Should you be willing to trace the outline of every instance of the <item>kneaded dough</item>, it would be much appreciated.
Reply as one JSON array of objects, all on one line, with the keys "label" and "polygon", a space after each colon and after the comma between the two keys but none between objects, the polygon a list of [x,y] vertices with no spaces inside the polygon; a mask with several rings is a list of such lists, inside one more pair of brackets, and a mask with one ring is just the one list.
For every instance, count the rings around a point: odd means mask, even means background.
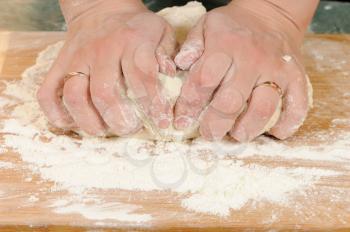
[{"label": "kneaded dough", "polygon": [[[157,13],[165,19],[175,30],[177,41],[180,45],[184,42],[188,33],[191,29],[206,12],[206,10],[202,4],[193,0],[184,6],[177,6],[163,9]],[[198,137],[199,134],[198,130],[199,126],[197,121],[192,127],[185,130],[176,130],[172,125],[167,129],[160,130],[148,119],[144,115],[135,102],[134,101],[134,106],[140,119],[144,122],[144,129],[136,134],[132,135],[132,137],[156,140],[169,141],[179,141]],[[178,97],[179,97],[185,76],[186,76],[186,72],[182,71],[178,71],[175,77],[170,77],[160,73],[158,77],[161,84],[163,93],[172,106],[174,106]],[[281,99],[275,112],[264,128],[261,133],[267,132],[278,122],[282,108],[282,99]],[[312,107],[312,87],[308,77],[306,75],[308,88],[309,106]],[[60,43],[55,49],[55,53],[58,53],[63,44]],[[127,95],[133,101],[133,94],[128,91]],[[77,132],[81,134],[83,133]]]},{"label": "kneaded dough", "polygon": [[[166,8],[156,13],[161,16],[175,29],[176,37],[178,44],[182,44],[185,40],[188,33],[191,29],[206,12],[205,6],[198,2],[194,1],[188,3],[184,6],[178,6]],[[179,141],[198,137],[198,123],[196,123],[191,127],[185,130],[176,130],[172,125],[167,129],[158,129],[149,119],[145,118],[143,113],[139,110],[136,103],[134,105],[139,116],[144,124],[144,130],[132,136],[134,137],[157,140],[170,141]],[[174,106],[177,99],[180,94],[186,72],[182,71],[178,71],[175,77],[170,77],[163,74],[159,73],[158,77],[160,81],[162,88],[164,94],[171,105]],[[133,100],[133,94],[128,89],[128,97]]]},{"label": "kneaded dough", "polygon": [[[155,126],[152,121],[145,117],[138,107],[135,101],[134,106],[139,117],[143,121],[144,129],[133,136],[134,137],[157,140],[168,141],[179,141],[194,138],[199,136],[198,127],[199,127],[198,123],[193,123],[195,124],[185,130],[176,130],[172,124],[166,129],[160,129]],[[178,71],[175,77],[170,77],[161,73],[160,72],[158,77],[160,81],[162,87],[163,93],[170,104],[172,108],[173,108],[181,92],[181,87],[182,87],[186,72]],[[128,97],[133,100],[133,95],[128,89]]]},{"label": "kneaded dough", "polygon": [[[194,1],[182,6],[177,6],[163,9],[156,14],[161,15],[175,30],[177,42],[181,44],[184,42],[188,33],[191,29],[206,12],[206,10],[201,3]],[[155,125],[142,114],[135,103],[135,106],[139,116],[142,120],[144,124],[144,130],[132,136],[148,139],[168,141],[179,141],[194,138],[199,136],[198,127],[199,127],[198,122],[191,127],[183,131],[177,130],[171,125],[168,129],[162,130],[158,129]],[[175,77],[170,77],[160,73],[158,77],[168,101],[169,101],[173,107],[179,95],[180,95],[181,89],[186,73],[183,71],[178,71]],[[269,131],[278,121],[282,110],[282,99],[280,99],[275,111],[270,119],[261,132],[261,134]],[[308,76],[306,76],[307,82],[309,107],[312,107],[313,98],[312,97],[313,89]],[[128,92],[128,96],[132,99],[133,94]]]}]

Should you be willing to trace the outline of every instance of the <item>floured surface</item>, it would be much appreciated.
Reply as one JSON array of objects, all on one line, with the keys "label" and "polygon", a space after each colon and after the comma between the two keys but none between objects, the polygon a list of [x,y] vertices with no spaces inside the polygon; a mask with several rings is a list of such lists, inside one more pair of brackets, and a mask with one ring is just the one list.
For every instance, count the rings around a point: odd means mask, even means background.
[{"label": "floured surface", "polygon": [[[33,76],[41,76],[46,71],[37,66],[26,72],[21,81],[8,83],[2,82],[0,104],[2,142],[0,160],[0,224],[46,224],[123,227],[128,226],[156,226],[161,228],[203,226],[229,227],[322,228],[350,227],[350,120],[349,67],[350,45],[348,37],[309,37],[305,43],[304,55],[306,66],[315,90],[315,107],[297,135],[285,142],[275,141],[265,136],[247,146],[233,143],[206,143],[197,139],[193,144],[145,142],[141,140],[118,141],[74,138],[49,132],[33,98],[33,94],[40,78],[33,80]],[[23,51],[16,46],[25,35],[20,33],[20,37],[13,36],[5,69],[0,72],[1,77],[20,80],[20,70],[16,75],[17,64],[34,62],[37,52],[45,48],[46,41],[40,46],[27,41],[32,47]],[[42,39],[42,35],[29,34],[34,41]],[[27,118],[37,118],[33,122]],[[57,41],[63,38],[57,35]]]},{"label": "floured surface", "polygon": [[[305,228],[321,226],[349,226],[350,205],[349,152],[349,113],[344,107],[349,106],[349,79],[344,73],[349,71],[349,64],[344,62],[350,44],[325,39],[313,38],[305,42],[305,59],[315,90],[315,106],[301,131],[288,141],[282,142],[263,137],[248,145],[237,144],[231,141],[210,144],[196,139],[192,144],[153,142],[134,139],[101,140],[90,138],[79,138],[55,134],[47,130],[45,121],[34,98],[34,94],[41,77],[47,70],[45,63],[26,70],[21,81],[2,83],[1,105],[2,143],[0,159],[0,209],[0,224],[18,224],[24,220],[29,224],[93,225],[110,226],[145,225],[167,227],[180,224],[189,227],[200,220],[201,225],[282,227],[286,225]],[[337,51],[315,50],[320,45],[324,47],[339,46]],[[46,54],[42,53],[38,63],[53,61]],[[325,56],[329,57],[338,69],[334,72]]]}]

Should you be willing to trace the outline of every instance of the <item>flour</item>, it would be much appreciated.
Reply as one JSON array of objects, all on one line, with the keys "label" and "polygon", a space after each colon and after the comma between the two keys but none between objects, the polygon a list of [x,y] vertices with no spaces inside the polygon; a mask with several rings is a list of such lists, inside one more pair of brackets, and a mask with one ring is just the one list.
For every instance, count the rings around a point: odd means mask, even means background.
[{"label": "flour", "polygon": [[14,167],[14,165],[12,163],[8,162],[4,162],[0,161],[0,169],[9,169]]},{"label": "flour", "polygon": [[28,198],[28,202],[30,203],[34,203],[39,201],[39,198],[34,195],[32,195]]},{"label": "flour", "polygon": [[[128,90],[128,97],[133,100],[134,105],[138,116],[143,122],[145,128],[131,137],[156,140],[167,141],[180,141],[188,139],[195,138],[199,136],[198,127],[200,126],[196,123],[190,127],[184,130],[176,130],[172,124],[166,129],[160,129],[155,126],[148,118],[143,115],[142,110],[138,106],[134,98],[134,94]],[[185,77],[185,72],[179,72],[173,77],[167,76],[161,73],[158,74],[158,78],[162,87],[162,91],[171,108],[173,108],[181,92],[181,88],[183,84]]]},{"label": "flour", "polygon": [[[44,179],[54,181],[57,189],[67,190],[77,198],[85,190],[93,188],[135,190],[149,191],[156,190],[171,190],[181,195],[191,193],[191,196],[183,197],[182,206],[191,210],[224,216],[228,216],[231,209],[239,209],[250,201],[268,201],[284,205],[293,192],[309,188],[322,176],[338,175],[335,171],[319,169],[303,168],[290,169],[286,168],[270,168],[258,165],[248,165],[241,161],[233,160],[239,158],[244,158],[256,155],[265,156],[281,156],[285,159],[297,158],[319,160],[337,160],[344,161],[347,147],[339,145],[345,141],[339,140],[338,150],[333,149],[331,153],[321,153],[318,147],[289,147],[268,138],[262,138],[256,142],[249,144],[238,144],[227,141],[210,143],[197,139],[190,144],[171,142],[155,142],[132,138],[116,138],[112,139],[92,138],[73,139],[64,135],[56,135],[49,131],[45,123],[45,119],[38,107],[35,97],[35,90],[39,87],[33,86],[29,79],[40,79],[34,67],[23,74],[22,80],[18,82],[7,83],[8,87],[4,92],[9,96],[16,97],[21,104],[16,104],[11,119],[3,120],[3,126],[1,130],[6,146],[17,151],[25,162],[32,164],[30,167]],[[85,207],[83,203],[72,202],[66,205],[54,208],[54,212],[65,213],[79,212],[87,218],[93,218],[95,212],[95,220],[100,220],[104,215],[106,219],[110,218],[104,208],[99,212],[96,205]],[[112,215],[123,215],[117,220],[125,220],[126,214],[131,214],[131,220],[139,218],[131,211],[122,209],[118,214],[113,206]],[[50,48],[38,56],[38,61],[49,52]],[[150,215],[139,215],[141,219],[151,219]],[[323,146],[326,151],[334,146]],[[18,94],[19,90],[23,91],[23,98]],[[227,155],[234,159],[226,160]]]},{"label": "flour", "polygon": [[131,213],[135,210],[141,208],[135,205],[125,204],[115,202],[109,203],[105,203],[89,199],[88,201],[85,199],[88,203],[85,202],[77,203],[76,199],[71,202],[67,201],[58,201],[50,206],[54,208],[54,212],[62,214],[79,213],[86,218],[94,220],[104,220],[109,219],[130,222],[128,221],[135,222],[145,222],[150,220],[152,218],[148,215],[136,214]]},{"label": "flour", "polygon": [[[2,119],[0,132],[3,139],[3,147],[16,151],[32,172],[39,175],[43,180],[55,182],[52,191],[68,191],[69,197],[52,202],[50,207],[55,213],[66,214],[77,213],[88,219],[99,221],[110,220],[146,223],[152,221],[153,215],[137,212],[143,206],[118,202],[107,202],[97,196],[91,197],[87,192],[92,189],[108,190],[141,191],[148,193],[155,190],[163,192],[171,191],[178,196],[184,209],[199,213],[205,213],[225,217],[253,202],[266,202],[283,206],[293,203],[295,194],[308,194],[322,178],[341,175],[341,170],[336,171],[325,167],[313,168],[307,167],[271,167],[267,165],[245,162],[251,158],[272,158],[283,163],[295,159],[314,161],[329,161],[333,163],[349,163],[350,133],[346,132],[333,141],[317,146],[291,146],[267,137],[262,137],[249,144],[240,144],[227,140],[209,143],[198,138],[191,142],[157,142],[134,138],[73,138],[66,135],[51,132],[35,98],[35,94],[43,77],[54,60],[58,49],[62,46],[62,42],[51,46],[39,54],[35,65],[24,72],[20,81],[5,82],[6,88],[0,96],[1,112],[10,111],[12,117]],[[4,168],[9,166],[3,163]]]},{"label": "flour", "polygon": [[176,37],[177,41],[181,44],[184,42],[189,31],[192,27],[196,25],[197,21],[206,13],[206,10],[202,4],[195,1],[193,1],[186,4],[185,6],[179,7],[178,6],[166,8],[158,12],[158,14],[167,20],[175,29]]}]

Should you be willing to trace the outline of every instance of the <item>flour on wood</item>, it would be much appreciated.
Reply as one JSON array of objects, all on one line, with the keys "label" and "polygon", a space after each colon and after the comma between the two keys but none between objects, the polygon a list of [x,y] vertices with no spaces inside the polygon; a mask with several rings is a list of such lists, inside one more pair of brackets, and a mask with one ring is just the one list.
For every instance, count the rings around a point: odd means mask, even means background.
[{"label": "flour on wood", "polygon": [[[27,69],[19,81],[5,82],[6,88],[0,95],[2,147],[4,151],[14,151],[18,153],[23,165],[28,164],[27,168],[34,174],[38,174],[42,180],[52,183],[51,191],[68,192],[69,197],[53,201],[49,208],[59,214],[80,214],[89,219],[99,221],[107,220],[140,222],[145,225],[154,219],[141,204],[133,203],[114,202],[109,204],[98,196],[89,194],[90,190],[102,190],[143,191],[145,196],[154,194],[155,191],[165,195],[171,192],[184,210],[226,217],[245,207],[253,211],[256,203],[267,203],[281,206],[290,205],[301,207],[299,198],[314,199],[318,197],[317,192],[314,196],[312,191],[322,178],[343,175],[342,170],[334,170],[323,164],[313,169],[312,165],[300,167],[283,165],[297,160],[318,161],[325,161],[338,164],[349,163],[348,155],[350,134],[346,133],[333,142],[314,146],[305,145],[293,147],[264,136],[249,144],[241,144],[230,141],[207,142],[198,138],[190,142],[171,142],[153,141],[134,138],[97,138],[85,137],[77,139],[50,131],[45,118],[36,100],[36,94],[43,77],[47,73],[64,42],[49,46],[49,47],[39,55],[34,66]],[[257,157],[274,160],[283,164],[278,167],[256,162],[249,162],[245,160],[255,161]],[[13,166],[6,162],[0,164],[0,172]],[[175,99],[177,90],[168,91],[169,99]],[[0,158],[6,158],[7,154],[3,153]],[[338,201],[347,201],[345,196]],[[161,76],[165,82],[171,81]],[[171,84],[164,83],[165,88]]]}]

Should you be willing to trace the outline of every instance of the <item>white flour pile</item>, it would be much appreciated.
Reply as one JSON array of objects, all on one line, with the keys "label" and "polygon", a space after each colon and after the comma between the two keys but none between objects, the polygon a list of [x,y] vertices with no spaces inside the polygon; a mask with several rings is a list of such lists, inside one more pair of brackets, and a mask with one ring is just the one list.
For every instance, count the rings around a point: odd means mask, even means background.
[{"label": "white flour pile", "polygon": [[[261,165],[244,163],[245,158],[257,156],[274,157],[279,160],[298,159],[321,160],[348,162],[349,139],[350,135],[346,134],[334,144],[326,144],[321,147],[291,147],[267,138],[262,138],[253,143],[243,145],[227,141],[210,143],[197,139],[190,144],[170,142],[154,142],[137,139],[108,139],[88,138],[76,139],[63,135],[57,135],[49,131],[45,118],[41,112],[35,96],[38,87],[57,54],[58,48],[62,46],[62,42],[49,47],[38,56],[36,64],[24,72],[20,81],[5,82],[6,88],[0,96],[1,115],[9,111],[12,117],[2,119],[0,132],[3,136],[2,150],[10,149],[17,151],[21,158],[34,173],[39,173],[42,179],[55,182],[55,188],[69,191],[73,199],[55,202],[51,207],[58,213],[79,213],[87,218],[97,220],[113,219],[121,221],[133,221],[144,222],[152,220],[152,215],[134,213],[143,206],[125,204],[116,202],[107,204],[100,199],[94,200],[94,204],[84,204],[90,199],[84,199],[84,193],[91,189],[113,189],[150,191],[155,190],[170,190],[179,194],[182,198],[181,204],[185,208],[192,211],[224,216],[230,215],[230,210],[239,210],[250,202],[259,202],[263,201],[283,205],[293,202],[293,195],[302,193],[306,190],[310,190],[323,177],[341,174],[332,170],[311,168],[289,168],[283,167],[273,168]],[[0,168],[7,166],[0,163]]]}]

